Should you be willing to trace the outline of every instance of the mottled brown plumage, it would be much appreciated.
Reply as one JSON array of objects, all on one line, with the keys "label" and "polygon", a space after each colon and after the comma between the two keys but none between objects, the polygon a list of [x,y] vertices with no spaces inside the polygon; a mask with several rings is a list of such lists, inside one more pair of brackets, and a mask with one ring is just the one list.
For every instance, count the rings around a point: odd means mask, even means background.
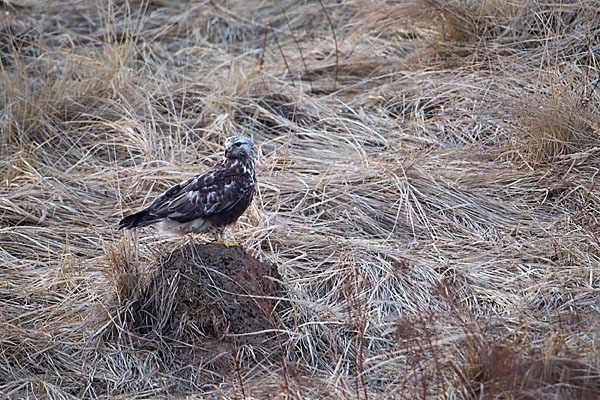
[{"label": "mottled brown plumage", "polygon": [[256,183],[254,168],[254,147],[251,139],[241,136],[227,138],[224,157],[212,168],[206,172],[172,187],[145,209],[122,219],[119,224],[119,229],[127,229],[145,226],[162,221],[164,230],[179,234],[207,232],[217,233],[217,239],[225,226],[234,223],[248,207],[254,195]]}]

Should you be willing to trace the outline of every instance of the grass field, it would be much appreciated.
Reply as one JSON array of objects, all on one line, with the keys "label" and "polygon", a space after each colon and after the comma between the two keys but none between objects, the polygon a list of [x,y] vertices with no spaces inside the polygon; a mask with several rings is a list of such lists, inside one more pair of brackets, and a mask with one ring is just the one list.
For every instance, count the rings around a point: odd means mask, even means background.
[{"label": "grass field", "polygon": [[[178,395],[199,398],[258,399],[600,399],[600,183],[600,14],[596,0],[245,1],[3,1],[0,36],[2,101],[0,122],[0,397],[69,399],[107,397],[148,398]],[[282,357],[271,365],[253,364],[251,347],[235,353],[236,376],[203,382],[202,363],[189,365],[199,373],[184,378],[174,372],[168,359],[142,346],[127,317],[139,285],[172,252],[192,239],[164,237],[152,229],[141,230],[137,236],[115,230],[120,218],[148,203],[169,186],[209,168],[220,155],[225,136],[251,136],[258,147],[259,195],[232,231],[242,246],[259,260],[276,264],[285,286],[285,309],[280,312]]]}]

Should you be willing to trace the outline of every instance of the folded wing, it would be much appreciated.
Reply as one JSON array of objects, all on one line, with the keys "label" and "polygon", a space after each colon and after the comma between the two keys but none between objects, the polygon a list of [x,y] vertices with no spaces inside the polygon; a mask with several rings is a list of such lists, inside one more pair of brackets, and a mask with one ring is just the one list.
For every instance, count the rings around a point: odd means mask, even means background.
[{"label": "folded wing", "polygon": [[183,223],[202,218],[207,220],[218,226],[226,225],[236,221],[251,202],[255,187],[253,176],[242,174],[235,168],[223,168],[213,168],[208,172],[176,185],[155,200],[149,207],[122,220],[119,229],[144,226],[167,219]]}]

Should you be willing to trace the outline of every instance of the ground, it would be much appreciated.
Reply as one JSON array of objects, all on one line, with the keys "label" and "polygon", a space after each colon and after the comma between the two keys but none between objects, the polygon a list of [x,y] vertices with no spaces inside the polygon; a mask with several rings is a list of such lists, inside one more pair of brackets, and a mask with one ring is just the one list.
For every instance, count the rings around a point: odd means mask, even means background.
[{"label": "ground", "polygon": [[[240,246],[226,247],[221,244],[201,244],[197,245],[187,245],[174,251],[151,274],[147,282],[140,282],[138,297],[131,307],[132,318],[130,329],[140,335],[140,349],[146,347],[158,351],[183,382],[188,382],[192,376],[203,387],[212,386],[224,382],[235,382],[238,378],[236,374],[241,365],[245,367],[277,363],[281,358],[281,343],[286,339],[279,337],[280,322],[278,318],[284,307],[282,299],[285,292],[275,265],[261,262],[246,254]],[[171,388],[175,393],[182,394],[182,386],[176,384]],[[202,366],[201,375],[196,377],[197,366]],[[162,344],[157,348],[153,348],[157,342]]]},{"label": "ground", "polygon": [[[225,399],[434,399],[595,399],[600,397],[600,239],[599,230],[600,100],[600,17],[596,0],[506,0],[189,1],[8,1],[1,2],[0,60],[0,398],[158,398],[170,396]],[[258,191],[252,204],[229,233],[241,247],[223,248],[206,236],[170,237],[151,227],[125,232],[116,230],[120,218],[145,206],[171,186],[210,168],[222,153],[226,136],[245,135],[256,143]]]}]

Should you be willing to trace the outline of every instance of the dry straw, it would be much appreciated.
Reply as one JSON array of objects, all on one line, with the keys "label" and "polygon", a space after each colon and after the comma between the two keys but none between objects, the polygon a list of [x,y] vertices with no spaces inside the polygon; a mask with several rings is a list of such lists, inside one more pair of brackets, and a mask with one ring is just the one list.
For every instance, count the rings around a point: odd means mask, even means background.
[{"label": "dry straw", "polygon": [[[5,0],[0,45],[2,98],[0,152],[0,397],[73,399],[117,396],[147,398],[186,393],[199,398],[443,398],[452,399],[511,398],[594,399],[600,396],[599,309],[600,257],[598,164],[600,160],[599,81],[600,18],[596,1],[461,1],[457,0],[304,2],[270,3],[256,1],[204,2],[74,2],[59,0],[46,7]],[[122,215],[147,203],[168,186],[210,167],[220,151],[225,135],[250,135],[259,147],[259,195],[235,229],[238,241],[257,258],[278,264],[290,305],[279,315],[285,334],[281,360],[252,364],[252,347],[237,352],[240,368],[230,380],[205,382],[172,370],[173,354],[151,350],[130,328],[130,310],[152,270],[173,251],[187,243],[145,230],[134,238],[114,230]]]}]

